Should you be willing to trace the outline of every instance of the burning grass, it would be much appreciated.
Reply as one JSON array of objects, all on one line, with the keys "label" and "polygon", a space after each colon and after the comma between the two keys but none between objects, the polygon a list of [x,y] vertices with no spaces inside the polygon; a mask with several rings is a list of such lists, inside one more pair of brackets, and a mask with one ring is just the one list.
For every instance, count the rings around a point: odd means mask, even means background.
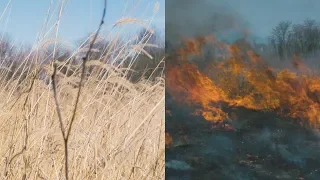
[{"label": "burning grass", "polygon": [[[166,107],[171,116],[166,116],[166,127],[168,143],[166,149],[166,178],[231,179],[319,179],[320,155],[318,151],[319,147],[319,125],[320,121],[319,112],[320,105],[319,98],[320,86],[319,75],[305,66],[301,61],[293,61],[292,66],[285,69],[281,69],[271,66],[252,50],[244,48],[236,44],[229,45],[218,42],[211,38],[207,42],[202,38],[189,40],[185,46],[178,50],[174,56],[168,58],[166,66],[167,76],[166,86],[168,93]],[[203,55],[204,48],[208,43],[214,44],[220,53],[214,61],[202,68],[198,64]]]},{"label": "burning grass", "polygon": [[299,62],[295,60],[293,64],[297,72],[284,69],[279,71],[273,68],[263,61],[261,57],[250,50],[244,51],[237,45],[224,45],[225,50],[228,52],[226,60],[211,64],[201,73],[197,66],[187,60],[189,55],[201,55],[201,47],[204,43],[204,38],[198,38],[200,39],[188,41],[186,47],[179,50],[177,56],[179,58],[168,65],[168,80],[167,84],[170,92],[176,99],[192,105],[199,105],[202,107],[196,111],[203,115],[207,120],[216,122],[225,120],[229,117],[220,107],[221,104],[234,107],[244,107],[249,109],[265,111],[273,111],[286,117],[294,118],[311,125],[316,126],[320,123],[320,113],[318,110],[320,107],[319,95],[320,91],[320,76],[308,69]]}]

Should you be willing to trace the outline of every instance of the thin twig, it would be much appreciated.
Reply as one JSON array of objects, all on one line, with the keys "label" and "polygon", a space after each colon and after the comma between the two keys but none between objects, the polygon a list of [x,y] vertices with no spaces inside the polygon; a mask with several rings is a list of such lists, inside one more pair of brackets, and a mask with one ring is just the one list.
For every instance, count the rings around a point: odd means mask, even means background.
[{"label": "thin twig", "polygon": [[75,106],[73,110],[69,128],[67,128],[67,132],[65,132],[60,108],[57,95],[56,80],[57,69],[57,65],[55,63],[54,66],[54,71],[52,75],[52,83],[56,108],[58,115],[58,117],[62,134],[64,142],[65,160],[65,176],[66,180],[67,180],[69,179],[68,174],[68,142],[73,123],[74,123],[79,101],[82,88],[83,80],[84,82],[86,68],[86,64],[89,58],[90,53],[97,38],[101,28],[104,23],[104,20],[106,12],[107,4],[107,0],[104,0],[104,7],[101,21],[98,29],[91,43],[85,57],[83,58],[82,69],[79,86],[76,98],[75,105]]},{"label": "thin twig", "polygon": [[104,24],[104,20],[106,11],[107,4],[107,0],[105,0],[104,3],[104,8],[102,18],[98,29],[90,45],[85,57],[83,59],[82,70],[80,82],[76,99],[75,104],[75,108],[74,108],[70,124],[70,126],[66,135],[67,139],[68,139],[75,117],[77,109],[80,96],[82,88],[81,88],[83,83],[84,77],[85,76],[86,64],[88,60],[90,53],[97,38],[103,24]]},{"label": "thin twig", "polygon": [[56,80],[56,76],[57,66],[58,65],[54,64],[54,69],[51,79],[52,77],[52,82],[54,97],[56,106],[56,110],[57,112],[60,125],[60,127],[62,134],[64,140],[66,138],[65,133],[64,127],[63,123],[62,118],[60,107],[58,101],[57,95]]},{"label": "thin twig", "polygon": [[[25,125],[24,123],[25,135],[24,144],[22,150],[20,151],[12,157],[9,161],[8,165],[10,166],[13,160],[24,153],[27,149],[27,144],[29,136],[28,131],[28,121],[29,117],[25,117]],[[34,85],[34,83],[36,79],[38,73],[36,71],[31,81],[31,84],[28,90],[27,91],[27,95],[23,105],[23,110],[27,109],[26,108],[27,103],[29,99],[29,96]],[[26,168],[25,166],[25,170],[26,172]],[[4,173],[7,174],[7,172]],[[23,175],[26,176],[26,174]],[[26,164],[25,165],[26,167]]]}]

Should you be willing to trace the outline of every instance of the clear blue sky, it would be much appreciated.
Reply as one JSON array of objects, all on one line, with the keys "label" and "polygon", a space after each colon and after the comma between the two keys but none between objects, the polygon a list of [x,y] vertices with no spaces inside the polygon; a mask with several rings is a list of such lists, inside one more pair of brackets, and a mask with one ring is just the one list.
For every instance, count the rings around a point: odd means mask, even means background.
[{"label": "clear blue sky", "polygon": [[[11,37],[19,42],[33,43],[43,24],[50,4],[50,0],[11,0],[11,4],[3,17],[0,21],[0,32],[7,32]],[[60,27],[59,37],[72,43],[82,38],[90,32],[96,30],[101,18],[103,7],[103,0],[67,0],[66,8],[62,17]],[[152,17],[154,6],[157,1],[153,0],[108,0],[108,4],[105,22],[105,27],[111,26],[114,23],[123,15],[127,17],[132,9],[133,11],[134,4],[139,3],[131,16],[141,19],[148,20]],[[164,8],[164,0],[157,0],[160,4],[159,10],[154,19],[152,24],[162,31],[164,30],[164,19],[165,15]],[[51,25],[57,18],[57,6],[58,0],[53,0],[53,5],[51,11],[55,10],[54,15],[51,21]],[[3,12],[7,4],[10,0],[0,0],[0,17]],[[138,30],[136,26],[132,26],[128,25],[125,31],[134,33]]]}]

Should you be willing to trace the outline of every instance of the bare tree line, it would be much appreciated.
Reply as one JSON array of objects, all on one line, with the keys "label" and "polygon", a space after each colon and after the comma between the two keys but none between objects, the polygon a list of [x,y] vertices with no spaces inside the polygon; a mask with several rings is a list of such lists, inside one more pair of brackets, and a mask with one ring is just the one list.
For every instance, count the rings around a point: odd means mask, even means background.
[{"label": "bare tree line", "polygon": [[269,38],[269,43],[273,52],[277,55],[279,59],[284,60],[289,59],[292,55],[307,56],[314,56],[320,49],[320,24],[314,20],[306,19],[303,23],[299,24],[294,24],[290,21],[282,21],[273,29]]}]

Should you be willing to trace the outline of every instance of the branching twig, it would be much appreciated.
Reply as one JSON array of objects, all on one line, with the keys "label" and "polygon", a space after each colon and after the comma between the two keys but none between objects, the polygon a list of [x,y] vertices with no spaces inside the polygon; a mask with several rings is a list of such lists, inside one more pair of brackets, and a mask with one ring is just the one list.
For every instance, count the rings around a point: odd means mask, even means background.
[{"label": "branching twig", "polygon": [[[27,144],[29,136],[28,131],[28,121],[29,117],[25,117],[25,122],[24,126],[25,134],[24,144],[22,150],[15,154],[9,161],[8,165],[10,166],[13,160],[24,153],[27,149]],[[36,71],[31,81],[31,84],[28,90],[27,91],[27,95],[23,105],[23,112],[26,108],[26,106],[29,99],[29,96],[33,87],[38,74]],[[6,176],[7,175],[7,171],[5,171]],[[26,167],[25,168],[25,173],[26,171]],[[23,175],[26,176],[26,173]],[[24,165],[26,166],[26,164]]]},{"label": "branching twig", "polygon": [[52,83],[55,101],[57,113],[58,113],[58,117],[62,134],[64,142],[65,160],[65,176],[66,180],[68,180],[68,142],[73,123],[74,123],[75,118],[78,106],[78,104],[82,88],[83,80],[84,82],[86,68],[86,64],[89,58],[90,53],[97,38],[101,28],[104,23],[104,20],[106,12],[107,4],[107,0],[104,0],[104,7],[101,21],[98,30],[97,30],[93,39],[91,42],[88,50],[85,57],[83,59],[82,69],[79,86],[75,102],[75,105],[70,122],[70,124],[68,128],[66,128],[67,132],[65,132],[60,107],[58,101],[57,93],[56,89],[56,78],[55,80],[57,68],[56,63],[54,66],[54,71],[52,75]]},{"label": "branching twig", "polygon": [[75,108],[74,108],[70,124],[70,127],[68,129],[68,133],[67,131],[66,137],[68,137],[70,133],[71,128],[75,118],[76,113],[79,100],[82,88],[81,88],[83,83],[84,77],[85,76],[86,64],[88,60],[90,53],[97,38],[101,28],[104,23],[105,14],[106,12],[107,0],[105,0],[104,3],[104,8],[102,18],[98,29],[91,43],[85,57],[83,59],[82,71],[81,76],[80,82],[77,95],[75,104]]}]

